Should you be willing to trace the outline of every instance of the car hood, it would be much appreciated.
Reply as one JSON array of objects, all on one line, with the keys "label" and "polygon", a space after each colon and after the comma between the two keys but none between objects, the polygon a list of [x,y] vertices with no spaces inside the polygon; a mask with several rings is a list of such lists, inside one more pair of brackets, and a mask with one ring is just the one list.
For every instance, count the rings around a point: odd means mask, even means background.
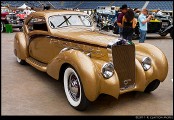
[{"label": "car hood", "polygon": [[83,42],[84,44],[86,43],[93,44],[101,46],[106,47],[111,43],[114,43],[118,41],[118,37],[110,35],[108,35],[87,29],[77,28],[78,29],[71,28],[73,29],[69,28],[60,28],[57,30],[53,30],[55,31],[51,34],[54,36],[60,37],[62,38],[69,39],[74,41]]}]

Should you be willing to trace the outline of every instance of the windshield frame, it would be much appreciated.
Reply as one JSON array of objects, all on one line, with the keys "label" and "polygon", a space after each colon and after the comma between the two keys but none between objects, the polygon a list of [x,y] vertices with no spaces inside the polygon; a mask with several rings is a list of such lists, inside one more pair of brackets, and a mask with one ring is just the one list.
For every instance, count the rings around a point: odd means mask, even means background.
[{"label": "windshield frame", "polygon": [[[93,22],[90,16],[89,15],[77,14],[60,14],[56,15],[52,15],[48,17],[48,22],[49,26],[51,29],[55,29],[67,27],[78,26],[85,27],[89,28],[93,26]],[[87,26],[83,23],[85,22],[82,22],[81,18],[80,21],[81,21],[83,25],[73,25],[61,26],[57,27],[59,26],[53,28],[51,25],[50,20],[49,21],[50,17],[57,16],[63,16],[61,17],[66,16],[73,16],[71,15],[75,15],[79,17],[80,16],[85,16],[89,17],[88,21],[90,22],[90,26]],[[64,22],[67,20],[62,21]],[[61,22],[60,24],[62,24]]]}]

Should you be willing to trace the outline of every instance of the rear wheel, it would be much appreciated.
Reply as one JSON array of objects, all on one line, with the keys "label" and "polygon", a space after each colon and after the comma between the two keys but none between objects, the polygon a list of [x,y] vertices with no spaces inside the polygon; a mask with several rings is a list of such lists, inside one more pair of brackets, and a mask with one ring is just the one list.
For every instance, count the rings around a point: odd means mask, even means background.
[{"label": "rear wheel", "polygon": [[21,58],[16,57],[18,63],[22,65],[25,65],[26,64],[25,60],[19,59]]},{"label": "rear wheel", "polygon": [[83,87],[80,79],[77,73],[74,68],[69,66],[69,67],[66,68],[64,74],[64,88],[67,99],[71,106],[76,109],[81,111],[86,109],[88,106],[89,102],[84,93]]},{"label": "rear wheel", "polygon": [[153,91],[159,86],[160,82],[159,80],[155,80],[151,82],[146,88],[144,92],[149,93]]},{"label": "rear wheel", "polygon": [[169,33],[167,31],[163,33],[160,33],[161,36],[165,36]]}]

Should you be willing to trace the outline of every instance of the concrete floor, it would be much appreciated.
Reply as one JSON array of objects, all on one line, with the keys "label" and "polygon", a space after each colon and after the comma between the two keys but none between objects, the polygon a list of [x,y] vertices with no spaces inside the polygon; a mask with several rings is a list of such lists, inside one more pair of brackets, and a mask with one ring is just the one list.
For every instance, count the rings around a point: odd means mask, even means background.
[{"label": "concrete floor", "polygon": [[[152,34],[148,35],[146,42],[155,45],[163,51],[167,57],[169,64],[169,70],[168,75],[166,79],[155,91],[150,94],[138,92],[132,92],[124,94],[119,96],[119,99],[116,99],[110,96],[106,95],[101,95],[96,101],[92,103],[86,111],[81,112],[74,109],[70,106],[68,102],[64,93],[63,84],[60,82],[55,80],[49,76],[45,73],[39,71],[32,67],[28,65],[22,66],[17,63],[15,57],[13,53],[13,40],[15,33],[1,33],[1,38],[2,56],[1,71],[2,69],[1,78],[1,91],[2,103],[1,114],[4,115],[173,115],[173,84],[171,80],[173,77],[173,40],[169,36],[165,37],[161,37],[156,34]],[[138,42],[136,39],[132,42]]]}]

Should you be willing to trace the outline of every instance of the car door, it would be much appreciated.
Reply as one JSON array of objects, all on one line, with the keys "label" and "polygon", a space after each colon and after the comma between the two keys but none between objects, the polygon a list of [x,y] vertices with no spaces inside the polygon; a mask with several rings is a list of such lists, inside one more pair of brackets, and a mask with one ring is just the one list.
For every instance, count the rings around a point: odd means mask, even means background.
[{"label": "car door", "polygon": [[53,38],[48,31],[48,29],[46,23],[45,18],[41,17],[37,18],[33,18],[29,21],[27,26],[28,26],[29,45],[29,53],[30,57],[31,57],[39,61],[44,63],[48,63],[58,54],[60,50],[56,48],[54,44],[52,44]]}]

